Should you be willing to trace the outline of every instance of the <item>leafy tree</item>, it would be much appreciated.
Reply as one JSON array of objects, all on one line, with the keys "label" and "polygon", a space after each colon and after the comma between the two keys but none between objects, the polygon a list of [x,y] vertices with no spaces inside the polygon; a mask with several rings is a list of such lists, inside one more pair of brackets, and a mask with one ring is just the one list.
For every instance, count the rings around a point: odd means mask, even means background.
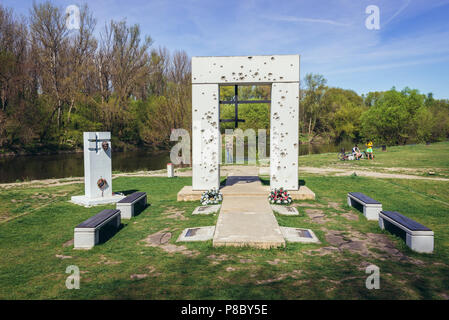
[{"label": "leafy tree", "polygon": [[305,86],[305,90],[302,91],[301,108],[301,114],[303,122],[302,127],[302,132],[306,134],[312,138],[315,127],[318,118],[322,110],[323,105],[322,100],[326,90],[327,89],[326,84],[327,80],[321,75],[317,74],[307,74],[304,80]]}]

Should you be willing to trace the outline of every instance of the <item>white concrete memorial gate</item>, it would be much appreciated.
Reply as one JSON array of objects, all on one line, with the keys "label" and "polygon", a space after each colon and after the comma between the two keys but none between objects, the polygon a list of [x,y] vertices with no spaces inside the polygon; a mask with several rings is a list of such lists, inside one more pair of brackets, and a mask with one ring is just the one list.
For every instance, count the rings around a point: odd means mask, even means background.
[{"label": "white concrete memorial gate", "polygon": [[84,148],[85,196],[74,196],[70,198],[72,202],[80,205],[89,206],[110,203],[114,203],[126,197],[122,195],[114,195],[112,192],[112,173],[111,150],[111,132],[83,132]]},{"label": "white concrete memorial gate", "polygon": [[219,85],[271,85],[270,143],[270,188],[284,187],[288,190],[298,190],[298,148],[299,104],[299,82],[300,78],[299,67],[300,60],[299,55],[274,55],[270,56],[240,56],[218,57],[192,57],[192,152],[193,190],[207,190],[220,187],[220,171],[221,145],[220,132]]}]

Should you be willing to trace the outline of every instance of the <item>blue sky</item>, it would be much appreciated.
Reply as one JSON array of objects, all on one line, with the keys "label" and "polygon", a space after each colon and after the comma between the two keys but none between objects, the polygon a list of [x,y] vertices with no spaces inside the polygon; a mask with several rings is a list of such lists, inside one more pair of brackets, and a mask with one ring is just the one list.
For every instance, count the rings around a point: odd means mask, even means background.
[{"label": "blue sky", "polygon": [[[119,20],[125,18],[130,24],[139,23],[143,32],[154,39],[153,47],[164,46],[171,50],[183,49],[191,56],[226,55],[301,54],[301,78],[307,73],[321,73],[328,81],[328,85],[354,90],[360,94],[372,91],[388,90],[395,85],[399,90],[406,86],[419,89],[423,93],[433,92],[436,98],[449,98],[449,0],[367,0],[317,0],[313,1],[257,0],[182,0],[177,1],[163,0],[90,0],[88,4],[97,20],[97,33],[109,19]],[[380,30],[368,30],[365,26],[365,7],[376,4],[380,10]],[[14,9],[15,13],[28,16],[32,0],[0,0],[3,5]],[[80,5],[86,2],[82,0],[52,0],[53,3],[63,8],[72,4]]]}]

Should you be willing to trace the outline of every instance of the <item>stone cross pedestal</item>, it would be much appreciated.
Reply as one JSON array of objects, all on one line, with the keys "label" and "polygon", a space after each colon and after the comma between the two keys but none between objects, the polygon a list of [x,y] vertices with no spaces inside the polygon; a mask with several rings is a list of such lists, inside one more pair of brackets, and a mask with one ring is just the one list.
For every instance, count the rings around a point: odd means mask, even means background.
[{"label": "stone cross pedestal", "polygon": [[80,205],[88,206],[118,202],[126,196],[120,195],[114,195],[112,191],[112,175],[111,152],[111,132],[84,132],[83,138],[84,142],[84,161],[85,183],[85,195],[81,196],[73,196],[71,199],[72,202]]}]

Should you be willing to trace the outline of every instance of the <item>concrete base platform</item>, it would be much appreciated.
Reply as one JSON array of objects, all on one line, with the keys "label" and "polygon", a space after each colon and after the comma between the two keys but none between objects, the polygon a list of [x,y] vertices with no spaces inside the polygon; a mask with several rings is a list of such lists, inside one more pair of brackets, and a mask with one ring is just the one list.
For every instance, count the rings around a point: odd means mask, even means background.
[{"label": "concrete base platform", "polygon": [[288,191],[290,195],[293,200],[315,200],[315,194],[312,190],[305,186],[300,186],[299,190],[290,190]]},{"label": "concrete base platform", "polygon": [[[269,186],[261,186],[256,190],[252,190],[245,187],[245,185],[240,185],[236,188],[229,188],[226,186],[220,189],[224,197],[229,196],[261,196],[268,197],[270,190]],[[177,201],[199,201],[203,192],[205,191],[192,190],[192,186],[185,186],[177,193]],[[293,200],[315,200],[315,193],[306,186],[302,186],[297,190],[290,190],[289,193]]]},{"label": "concrete base platform", "polygon": [[177,197],[177,201],[197,201],[201,200],[201,197],[202,193],[206,190],[201,191],[195,190],[192,189],[192,186],[185,186],[178,192]]},{"label": "concrete base platform", "polygon": [[121,200],[127,196],[123,195],[114,195],[111,197],[91,198],[89,198],[83,195],[84,196],[72,196],[71,198],[71,202],[75,204],[80,205],[87,207],[112,203],[115,203]]}]

